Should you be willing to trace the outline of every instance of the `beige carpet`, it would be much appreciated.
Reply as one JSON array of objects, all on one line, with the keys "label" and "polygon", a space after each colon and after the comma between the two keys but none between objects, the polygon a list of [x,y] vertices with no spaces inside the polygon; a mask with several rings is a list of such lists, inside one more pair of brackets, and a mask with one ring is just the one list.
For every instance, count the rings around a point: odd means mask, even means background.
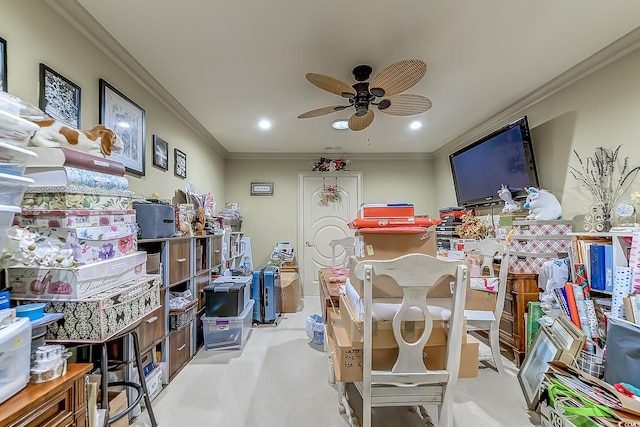
[{"label": "beige carpet", "polygon": [[[306,297],[304,310],[295,314],[286,314],[278,326],[262,326],[253,328],[242,351],[200,351],[193,359],[152,403],[156,417],[160,426],[265,427],[273,426],[296,427],[347,427],[349,424],[345,416],[338,413],[336,388],[328,383],[328,359],[321,350],[309,344],[305,332],[306,319],[310,314],[319,313],[319,297]],[[498,426],[521,427],[538,425],[539,418],[528,411],[516,377],[517,369],[506,359],[507,374],[501,375],[490,369],[481,369],[478,378],[459,380],[454,403],[454,427]],[[410,427],[422,425],[418,416],[403,408],[381,408],[374,411],[373,425],[379,427]],[[132,425],[141,427],[150,425],[145,411]],[[354,388],[351,399],[358,412],[361,401]]]}]

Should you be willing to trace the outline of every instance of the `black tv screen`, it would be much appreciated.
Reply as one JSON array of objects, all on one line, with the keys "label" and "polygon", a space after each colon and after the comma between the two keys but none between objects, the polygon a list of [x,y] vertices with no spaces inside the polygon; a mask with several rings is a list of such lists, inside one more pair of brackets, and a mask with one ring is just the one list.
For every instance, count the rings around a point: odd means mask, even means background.
[{"label": "black tv screen", "polygon": [[511,192],[514,200],[526,198],[527,194],[524,188],[533,187],[538,187],[538,181],[527,117],[524,116],[465,147],[450,155],[450,161],[458,206],[472,207],[490,204],[501,201],[497,192],[504,184]]}]

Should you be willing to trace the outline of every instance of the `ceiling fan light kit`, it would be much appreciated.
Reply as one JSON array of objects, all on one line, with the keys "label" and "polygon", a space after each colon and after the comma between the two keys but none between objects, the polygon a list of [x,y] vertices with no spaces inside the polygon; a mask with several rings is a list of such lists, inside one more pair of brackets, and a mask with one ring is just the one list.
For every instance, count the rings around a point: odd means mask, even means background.
[{"label": "ceiling fan light kit", "polygon": [[371,124],[375,116],[370,106],[376,106],[379,111],[389,115],[402,116],[408,116],[422,113],[430,109],[433,103],[427,98],[420,95],[401,93],[413,86],[425,75],[427,66],[423,61],[415,59],[398,61],[386,67],[367,82],[372,72],[372,68],[368,65],[357,65],[352,71],[353,77],[358,82],[351,86],[332,77],[314,73],[307,73],[306,77],[309,82],[322,89],[347,99],[350,104],[325,107],[309,111],[299,115],[300,119],[316,117],[343,110],[349,107],[354,107],[355,111],[348,122],[348,128],[355,131],[363,130]]}]

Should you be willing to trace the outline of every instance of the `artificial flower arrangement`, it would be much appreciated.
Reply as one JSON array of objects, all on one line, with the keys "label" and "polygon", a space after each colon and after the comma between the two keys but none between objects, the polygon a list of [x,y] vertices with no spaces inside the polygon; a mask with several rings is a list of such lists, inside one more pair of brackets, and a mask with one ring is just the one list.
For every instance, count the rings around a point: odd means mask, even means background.
[{"label": "artificial flower arrangement", "polygon": [[59,239],[41,236],[41,235],[27,229],[14,226],[7,231],[7,239],[5,242],[5,246],[2,250],[2,268],[14,265],[18,265],[34,267],[61,267],[66,268],[74,266],[77,262],[74,257],[72,248],[64,248],[63,243]]},{"label": "artificial flower arrangement", "polygon": [[339,203],[341,200],[341,196],[340,189],[336,186],[329,185],[323,189],[320,195],[322,204],[326,206],[330,203]]},{"label": "artificial flower arrangement", "polygon": [[347,166],[351,161],[343,159],[332,160],[327,158],[321,157],[319,161],[314,163],[313,166],[312,171],[328,172],[341,171],[348,171]]},{"label": "artificial flower arrangement", "polygon": [[487,234],[487,229],[485,223],[479,218],[474,216],[472,212],[469,211],[461,216],[462,224],[457,226],[456,229],[457,234],[463,239],[484,239]]}]

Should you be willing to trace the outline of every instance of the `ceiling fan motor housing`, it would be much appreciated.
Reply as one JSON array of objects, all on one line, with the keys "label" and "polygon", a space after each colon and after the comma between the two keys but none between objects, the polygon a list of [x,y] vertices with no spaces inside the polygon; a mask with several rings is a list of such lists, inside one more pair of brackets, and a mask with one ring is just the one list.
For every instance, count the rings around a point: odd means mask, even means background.
[{"label": "ceiling fan motor housing", "polygon": [[375,96],[371,95],[368,89],[369,83],[365,82],[355,83],[352,87],[356,90],[356,95],[353,99],[353,104],[356,110],[356,116],[362,116],[368,112],[370,102],[374,100]]}]

